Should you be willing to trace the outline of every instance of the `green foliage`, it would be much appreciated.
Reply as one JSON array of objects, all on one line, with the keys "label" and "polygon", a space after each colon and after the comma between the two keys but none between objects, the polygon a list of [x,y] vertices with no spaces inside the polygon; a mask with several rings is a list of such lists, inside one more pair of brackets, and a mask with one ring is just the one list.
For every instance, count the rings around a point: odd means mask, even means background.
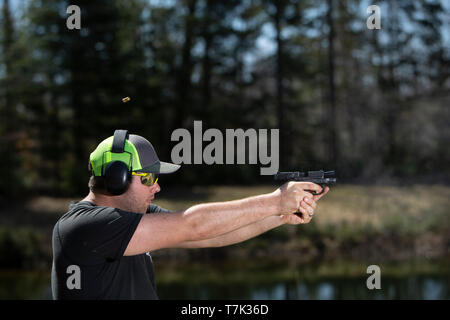
[{"label": "green foliage", "polygon": [[[85,0],[77,2],[81,9],[81,30],[67,30],[66,23],[68,1],[39,0],[27,2],[16,10],[11,1],[2,1],[0,16],[0,164],[4,173],[0,186],[0,196],[3,200],[19,195],[25,185],[30,191],[62,196],[85,193],[87,180],[86,163],[91,150],[118,127],[146,137],[153,143],[161,159],[170,160],[172,130],[191,127],[194,120],[201,120],[210,128],[280,128],[281,170],[331,168],[338,170],[340,181],[380,181],[427,176],[448,183],[448,97],[449,57],[443,30],[448,29],[448,22],[443,18],[449,9],[437,1],[416,4],[403,0],[382,4],[382,30],[367,30],[361,1],[237,1],[190,0],[165,2],[137,0],[93,1]],[[254,166],[229,167],[191,166],[188,173],[167,179],[167,185],[234,183],[261,183],[261,178]],[[125,105],[120,102],[124,96],[131,96],[131,101]]]},{"label": "green foliage", "polygon": [[[22,227],[18,228],[10,228],[0,227],[0,269],[23,270],[35,270],[41,268],[43,265],[43,262],[49,258],[48,245],[45,241],[44,237],[40,231],[30,228],[26,228]],[[46,268],[48,265],[48,261],[44,265]]]}]

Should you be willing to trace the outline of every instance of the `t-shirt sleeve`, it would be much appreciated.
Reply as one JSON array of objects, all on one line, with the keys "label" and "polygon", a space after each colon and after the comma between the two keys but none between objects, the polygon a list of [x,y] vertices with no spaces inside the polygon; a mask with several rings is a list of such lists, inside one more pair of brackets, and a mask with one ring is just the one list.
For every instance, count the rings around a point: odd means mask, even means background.
[{"label": "t-shirt sleeve", "polygon": [[146,213],[171,213],[171,211],[158,206],[154,204],[150,204],[147,209]]},{"label": "t-shirt sleeve", "polygon": [[82,217],[78,217],[78,229],[76,238],[81,241],[83,252],[98,255],[109,260],[115,260],[122,257],[143,215],[137,213],[129,212],[114,208],[102,208]]}]

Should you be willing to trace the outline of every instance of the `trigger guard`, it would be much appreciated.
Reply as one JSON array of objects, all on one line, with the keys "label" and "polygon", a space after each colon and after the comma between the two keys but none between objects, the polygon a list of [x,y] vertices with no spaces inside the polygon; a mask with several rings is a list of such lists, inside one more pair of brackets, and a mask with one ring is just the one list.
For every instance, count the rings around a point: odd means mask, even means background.
[{"label": "trigger guard", "polygon": [[322,185],[321,184],[322,189],[321,192],[318,193],[314,191],[311,192],[313,196],[314,195],[320,195],[324,193],[325,189],[326,188]]}]

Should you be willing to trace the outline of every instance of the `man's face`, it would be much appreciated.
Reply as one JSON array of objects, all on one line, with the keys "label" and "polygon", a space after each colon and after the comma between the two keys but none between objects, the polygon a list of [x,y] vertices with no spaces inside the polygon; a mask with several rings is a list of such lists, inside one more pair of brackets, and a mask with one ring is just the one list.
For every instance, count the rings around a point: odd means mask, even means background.
[{"label": "man's face", "polygon": [[141,183],[141,176],[132,176],[132,180],[129,188],[127,192],[122,195],[123,199],[124,205],[128,211],[139,213],[146,213],[147,208],[151,202],[154,198],[156,193],[160,191],[160,187],[158,183],[151,186],[147,186]]}]

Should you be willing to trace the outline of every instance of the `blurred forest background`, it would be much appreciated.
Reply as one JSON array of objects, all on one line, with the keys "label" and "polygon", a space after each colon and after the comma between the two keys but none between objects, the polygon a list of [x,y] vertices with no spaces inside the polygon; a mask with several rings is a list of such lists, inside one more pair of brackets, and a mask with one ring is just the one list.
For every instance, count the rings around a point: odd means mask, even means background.
[{"label": "blurred forest background", "polygon": [[[171,141],[171,133],[178,128],[186,128],[192,133],[194,120],[202,120],[203,129],[280,129],[280,171],[337,170],[338,185],[322,200],[312,223],[304,226],[283,226],[249,241],[231,247],[196,250],[169,249],[152,253],[157,261],[209,261],[197,273],[181,276],[170,268],[158,268],[159,284],[179,281],[181,287],[214,269],[212,260],[250,259],[256,268],[237,276],[238,282],[245,282],[261,265],[253,259],[286,258],[290,282],[294,260],[359,259],[363,266],[385,260],[427,259],[426,267],[418,270],[430,274],[446,271],[440,297],[450,297],[448,258],[450,254],[450,147],[450,2],[443,0],[397,0],[373,2],[366,0],[226,0],[98,0],[94,1],[30,0],[0,0],[0,256],[0,297],[42,298],[42,287],[48,291],[52,255],[51,236],[54,224],[67,209],[69,202],[83,198],[88,192],[88,157],[97,145],[119,128],[144,136],[152,142],[161,160],[171,162],[171,150],[178,142]],[[160,178],[161,191],[154,203],[172,210],[181,210],[200,202],[229,200],[271,191],[278,186],[271,176],[260,176],[259,165],[184,165],[177,173]],[[81,8],[81,29],[69,30],[66,25],[68,6],[74,4]],[[380,5],[381,29],[368,30],[366,23],[370,15],[365,9],[372,4]],[[44,275],[25,277],[21,274],[2,273],[5,270],[42,270]],[[409,286],[410,269],[400,269],[392,273],[406,277],[405,286]],[[358,277],[366,277],[365,269],[357,264]],[[417,287],[411,287],[414,294],[399,296],[417,298]],[[169,298],[182,289],[167,289]],[[130,96],[132,100],[124,105],[121,98]],[[184,272],[177,265],[173,270]],[[428,259],[443,259],[438,263]]]},{"label": "blurred forest background", "polygon": [[[418,1],[401,0],[381,2],[381,30],[369,30],[366,25],[368,1],[355,0],[341,1],[238,0],[218,1],[209,0],[157,1],[140,0],[54,1],[39,0],[27,1],[1,0],[0,20],[0,160],[2,171],[0,186],[1,201],[31,195],[73,196],[87,193],[87,165],[89,155],[100,141],[113,134],[115,128],[124,128],[148,138],[154,145],[161,159],[169,161],[171,149],[177,143],[170,141],[172,131],[177,128],[192,130],[194,120],[203,120],[203,128],[280,128],[280,170],[336,169],[341,182],[367,183],[413,181],[438,183],[449,182],[450,64],[450,5],[438,0]],[[164,185],[217,184],[262,184],[272,179],[259,176],[259,165],[214,166],[188,165],[171,177],[164,178]],[[67,8],[71,3],[81,7],[81,30],[66,28]],[[120,99],[129,95],[132,100],[124,105]]]}]

